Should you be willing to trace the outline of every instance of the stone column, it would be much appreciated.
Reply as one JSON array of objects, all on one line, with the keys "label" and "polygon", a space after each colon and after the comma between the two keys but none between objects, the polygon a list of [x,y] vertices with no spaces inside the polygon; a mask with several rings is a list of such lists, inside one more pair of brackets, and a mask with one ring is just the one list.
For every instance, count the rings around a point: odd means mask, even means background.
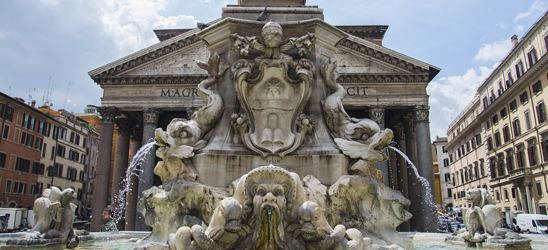
[{"label": "stone column", "polygon": [[[408,184],[408,179],[407,162],[404,157],[397,153],[397,172],[398,190],[401,191],[404,196],[409,199]],[[406,152],[406,145],[404,127],[400,122],[394,128],[395,141],[399,147],[400,151],[404,153]],[[406,221],[400,225],[400,231],[410,231],[410,221]]]},{"label": "stone column", "polygon": [[[126,208],[125,227],[124,231],[135,231],[135,224],[137,212],[136,211],[138,194],[137,195],[139,180],[138,175],[132,174],[130,180],[130,188],[127,194],[126,199]],[[142,136],[143,132],[142,127],[135,127],[132,132],[131,139],[131,161],[142,145]],[[137,169],[141,167],[136,166]]]},{"label": "stone column", "polygon": [[115,107],[97,107],[98,110],[102,117],[100,133],[99,152],[96,173],[94,180],[93,191],[92,213],[91,230],[95,232],[100,230],[100,228],[103,223],[101,215],[103,210],[110,204],[107,204],[109,191],[110,173],[113,134],[115,117],[120,113]]},{"label": "stone column", "polygon": [[421,200],[422,204],[422,216],[424,231],[429,232],[434,232],[437,230],[438,226],[436,203],[435,177],[434,173],[433,164],[431,142],[429,123],[429,107],[426,105],[416,106],[414,110],[414,115],[416,127],[417,144],[418,167],[420,175],[428,181],[429,187],[422,185],[420,189],[422,195]]},{"label": "stone column", "polygon": [[[142,193],[153,186],[154,179],[155,155],[154,153],[149,153],[145,159],[145,161],[141,167],[142,171],[140,177],[138,189],[138,194],[139,200],[142,196]],[[147,144],[150,140],[154,138],[154,132],[157,127],[158,121],[162,111],[157,108],[146,108],[143,112],[143,134],[142,143],[143,145]],[[141,214],[137,213],[136,226],[135,230],[140,231],[148,231],[152,229],[145,224],[144,218]],[[150,152],[155,152],[154,146]]]},{"label": "stone column", "polygon": [[131,131],[134,126],[134,122],[127,118],[120,118],[116,120],[118,128],[117,142],[116,146],[115,163],[113,174],[113,184],[111,196],[112,204],[115,213],[115,217],[118,217],[117,227],[120,229],[124,228],[124,216],[126,204],[125,203],[125,192],[122,181],[125,177],[126,170],[128,166],[129,146],[130,137]]},{"label": "stone column", "polygon": [[[407,168],[408,178],[407,177],[408,185],[408,196],[411,201],[410,212],[413,216],[410,221],[410,231],[422,231],[423,229],[421,217],[422,217],[420,199],[421,196],[419,188],[420,184],[410,164]],[[418,165],[417,156],[417,143],[416,130],[413,116],[412,112],[404,117],[405,137],[405,151],[407,156],[416,167]]]},{"label": "stone column", "polygon": [[[376,106],[374,107],[370,107],[369,110],[369,115],[370,119],[376,122],[379,126],[381,130],[385,128],[385,107],[381,106]],[[388,161],[383,161],[385,162],[380,162],[376,163],[376,168],[380,170],[382,173],[384,177],[384,183],[386,186],[390,186],[390,179],[391,177],[389,171],[388,165]],[[382,151],[388,155],[386,149]]]}]

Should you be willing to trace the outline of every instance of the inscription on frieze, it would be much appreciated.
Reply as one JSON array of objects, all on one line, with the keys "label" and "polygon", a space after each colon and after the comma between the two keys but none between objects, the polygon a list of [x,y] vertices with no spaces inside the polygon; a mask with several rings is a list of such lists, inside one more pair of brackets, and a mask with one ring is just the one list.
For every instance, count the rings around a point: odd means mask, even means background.
[{"label": "inscription on frieze", "polygon": [[197,88],[191,87],[193,88],[173,88],[161,89],[160,93],[160,97],[166,97],[185,98],[190,98],[199,97],[198,95]]}]

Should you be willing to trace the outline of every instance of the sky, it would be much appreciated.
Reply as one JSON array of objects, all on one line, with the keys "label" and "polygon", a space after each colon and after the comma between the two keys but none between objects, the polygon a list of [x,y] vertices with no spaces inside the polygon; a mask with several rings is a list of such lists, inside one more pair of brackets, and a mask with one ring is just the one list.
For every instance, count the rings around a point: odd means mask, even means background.
[{"label": "sky", "polygon": [[[196,28],[196,22],[209,22],[219,18],[223,7],[229,4],[236,4],[237,0],[197,0],[191,1],[155,0],[1,0],[0,5],[0,92],[27,100],[34,99],[39,106],[49,102],[55,110],[64,109],[78,113],[82,112],[86,105],[101,105],[102,89],[88,76],[88,72],[158,42],[153,29]],[[521,39],[527,31],[548,9],[548,0],[372,0],[349,0],[345,1],[307,0],[307,5],[316,5],[324,10],[325,21],[333,25],[389,25],[382,46],[443,69],[429,84],[427,90],[430,97],[430,124],[432,140],[437,136],[445,137],[448,126],[471,101],[478,87],[511,49],[510,37],[515,34]]]}]

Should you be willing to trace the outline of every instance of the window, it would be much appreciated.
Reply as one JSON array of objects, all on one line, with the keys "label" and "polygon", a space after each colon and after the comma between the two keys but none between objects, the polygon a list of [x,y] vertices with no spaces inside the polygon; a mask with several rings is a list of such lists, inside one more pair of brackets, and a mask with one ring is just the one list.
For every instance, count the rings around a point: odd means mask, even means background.
[{"label": "window", "polygon": [[507,112],[506,107],[502,109],[501,108],[500,113],[501,119],[505,119],[507,116]]},{"label": "window", "polygon": [[517,104],[515,99],[513,100],[509,103],[510,109],[512,112],[516,111],[517,107]]},{"label": "window", "polygon": [[537,158],[536,141],[533,139],[528,141],[527,153],[528,153],[529,166],[532,166],[530,167],[537,165]]},{"label": "window", "polygon": [[[447,153],[448,152],[446,148],[444,147],[446,146],[442,146],[442,151],[443,153]],[[85,139],[84,137],[84,141],[85,142]],[[86,144],[84,143],[84,145]]]},{"label": "window", "polygon": [[449,188],[447,190],[447,195],[448,197],[452,197],[452,190],[453,189]]},{"label": "window", "polygon": [[24,145],[25,145],[26,140],[27,136],[27,133],[26,132],[22,132],[21,134],[20,143]]},{"label": "window", "polygon": [[6,155],[5,153],[1,152],[0,153],[0,167],[4,168],[5,167]]},{"label": "window", "polygon": [[500,201],[500,195],[498,189],[497,191],[496,189],[495,194],[496,201]]},{"label": "window", "polygon": [[5,121],[6,120],[10,122],[12,122],[14,111],[15,110],[11,107],[7,106]]},{"label": "window", "polygon": [[542,187],[541,183],[540,181],[536,181],[536,183],[537,195],[541,197],[543,196]]},{"label": "window", "polygon": [[59,145],[57,148],[57,155],[63,157],[65,157],[65,153],[66,149],[64,146]]},{"label": "window", "polygon": [[466,145],[466,151],[469,152],[471,151],[470,142],[467,142]]},{"label": "window", "polygon": [[508,201],[509,199],[509,197],[507,189],[505,189],[507,188],[503,189],[503,196],[505,201]]},{"label": "window", "polygon": [[521,94],[519,95],[521,96],[519,96],[521,104],[523,104],[527,103],[528,99],[528,95],[526,91],[525,91]]},{"label": "window", "polygon": [[488,105],[489,105],[487,97],[484,97],[482,100],[484,110],[485,109],[487,109]]},{"label": "window", "polygon": [[491,136],[488,136],[487,141],[487,150],[490,151],[493,149],[493,142]]},{"label": "window", "polygon": [[84,171],[80,171],[79,174],[79,181],[84,182]]},{"label": "window", "polygon": [[42,158],[45,158],[46,153],[47,149],[47,143],[43,143],[42,154]]},{"label": "window", "polygon": [[[22,182],[19,184],[19,188],[17,193],[21,194],[25,194],[26,192],[26,188],[27,184]],[[14,191],[15,193],[15,188]]]},{"label": "window", "polygon": [[515,66],[517,78],[518,80],[524,73],[523,62],[521,61],[519,61]]},{"label": "window", "polygon": [[503,86],[502,85],[502,81],[499,81],[498,86],[499,84],[498,95],[501,96],[503,94],[504,90]]},{"label": "window", "polygon": [[465,182],[468,182],[469,180],[469,173],[465,167],[464,172]]},{"label": "window", "polygon": [[529,63],[529,67],[532,67],[538,60],[536,50],[534,47],[528,54],[527,52],[527,55]]},{"label": "window", "polygon": [[537,114],[537,118],[540,125],[541,124],[547,121],[546,113],[545,108],[545,106],[543,102],[539,102],[536,107]]},{"label": "window", "polygon": [[15,170],[28,173],[30,168],[30,160],[27,160],[23,158],[19,157],[17,157],[16,161]]},{"label": "window", "polygon": [[476,161],[474,168],[474,175],[478,178],[480,178],[478,166]]},{"label": "window", "polygon": [[56,163],[53,171],[53,175],[56,176],[62,177],[63,171],[63,165],[58,163]]},{"label": "window", "polygon": [[495,147],[499,147],[501,144],[501,136],[499,131],[497,130],[495,133]]},{"label": "window", "polygon": [[513,162],[514,157],[513,150],[511,149],[507,151],[506,152],[506,158],[507,172],[509,173],[514,170],[514,160]]},{"label": "window", "polygon": [[546,133],[542,135],[541,146],[540,144],[541,148],[543,157],[543,162],[548,161],[548,133]]},{"label": "window", "polygon": [[31,184],[30,189],[30,193],[28,194],[33,195],[37,194],[37,188],[36,184]]},{"label": "window", "polygon": [[458,156],[459,158],[462,157],[461,151],[459,146],[459,148],[457,150]]},{"label": "window", "polygon": [[2,138],[7,139],[8,139],[9,132],[9,128],[11,128],[7,125],[4,125],[4,128]]},{"label": "window", "polygon": [[482,158],[480,161],[480,166],[481,176],[484,177],[485,175],[484,161]]},{"label": "window", "polygon": [[77,194],[77,200],[80,200],[81,201],[83,197],[83,191],[82,189],[78,189]]},{"label": "window", "polygon": [[506,80],[506,87],[508,88],[513,85],[514,81],[514,80],[512,76],[512,72],[510,71],[507,72],[508,80]]},{"label": "window", "polygon": [[80,143],[80,135],[76,134],[74,143],[77,145],[81,144]]},{"label": "window", "polygon": [[524,146],[525,145],[521,144],[517,146],[516,160],[517,168],[523,168],[525,167],[524,160]]},{"label": "window", "polygon": [[506,144],[510,139],[510,134],[509,127],[508,125],[504,125],[503,130],[502,128],[504,141]]},{"label": "window", "polygon": [[515,200],[516,198],[516,190],[513,186],[511,189],[512,198]]},{"label": "window", "polygon": [[498,162],[497,167],[498,167],[497,171],[499,176],[503,176],[507,173],[504,172],[505,164],[504,159],[504,155],[505,154],[502,153],[498,154]]},{"label": "window", "polygon": [[38,175],[40,171],[40,163],[35,161],[34,163],[33,161],[32,174]]},{"label": "window", "polygon": [[36,137],[36,140],[34,146],[36,149],[41,151],[42,149],[42,147],[43,139],[39,137]]},{"label": "window", "polygon": [[72,143],[74,143],[75,135],[74,131],[73,133],[72,131],[70,134],[70,140],[68,140]]},{"label": "window", "polygon": [[541,81],[539,80],[533,84],[532,87],[533,93],[537,95],[540,93],[541,93],[542,89]]},{"label": "window", "polygon": [[80,160],[79,159],[80,154],[78,152],[71,150],[69,150],[69,154],[68,158],[71,160],[76,161]]},{"label": "window", "polygon": [[4,111],[6,105],[4,103],[0,103],[0,119],[3,119]]},{"label": "window", "polygon": [[12,189],[12,180],[7,180],[5,190],[6,193],[10,193]]},{"label": "window", "polygon": [[529,110],[526,110],[524,113],[525,120],[526,130],[527,131],[531,129],[532,127],[531,123],[530,114]]},{"label": "window", "polygon": [[485,121],[485,126],[488,131],[490,128],[490,121],[488,120]]},{"label": "window", "polygon": [[471,147],[474,148],[476,147],[475,141],[475,137],[472,137],[471,141],[470,139],[471,145]]},{"label": "window", "polygon": [[482,134],[478,134],[474,137],[476,137],[476,143],[478,146],[482,144],[481,135]]},{"label": "window", "polygon": [[490,167],[489,165],[490,169],[491,177],[493,179],[497,177],[497,172],[496,172],[498,167],[497,165],[497,161],[496,157],[493,157],[489,159],[490,161]]},{"label": "window", "polygon": [[515,118],[517,119],[514,119],[512,123],[514,132],[514,137],[517,137],[521,135],[520,125],[519,123],[519,119]]},{"label": "window", "polygon": [[448,184],[451,180],[450,173],[445,173],[444,176],[446,184],[447,182]]},{"label": "window", "polygon": [[449,159],[445,158],[447,159],[443,159],[444,165],[444,167],[449,167],[450,163],[449,165]]}]

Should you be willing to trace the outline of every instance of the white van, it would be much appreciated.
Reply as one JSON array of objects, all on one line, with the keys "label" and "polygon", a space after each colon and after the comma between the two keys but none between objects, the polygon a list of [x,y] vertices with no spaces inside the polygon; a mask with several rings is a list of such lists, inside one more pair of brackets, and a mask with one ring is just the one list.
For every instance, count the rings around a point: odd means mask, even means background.
[{"label": "white van", "polygon": [[516,221],[522,232],[522,233],[527,231],[527,229],[529,229],[531,233],[539,233],[544,234],[548,233],[548,217],[547,215],[535,214],[518,214],[516,217]]}]

